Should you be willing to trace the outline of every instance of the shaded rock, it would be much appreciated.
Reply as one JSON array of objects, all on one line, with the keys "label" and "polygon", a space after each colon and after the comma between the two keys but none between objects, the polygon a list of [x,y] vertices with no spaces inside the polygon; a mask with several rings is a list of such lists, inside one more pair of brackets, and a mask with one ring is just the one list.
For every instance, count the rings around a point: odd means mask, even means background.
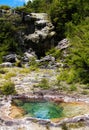
[{"label": "shaded rock", "polygon": [[[28,25],[28,33],[24,35],[25,39],[25,43],[27,43],[27,47],[30,47],[34,49],[37,54],[40,53],[40,55],[44,54],[46,50],[50,49],[53,45],[54,46],[55,43],[54,38],[55,34],[54,27],[50,21],[47,14],[45,13],[31,13],[31,14],[26,16],[25,20],[27,21],[27,19],[29,20]],[[50,44],[49,42],[50,40]]]},{"label": "shaded rock", "polygon": [[52,65],[56,64],[55,63],[55,58],[53,56],[49,55],[46,56],[39,60],[39,63],[41,67],[46,68],[52,68]]},{"label": "shaded rock", "polygon": [[66,39],[61,40],[56,47],[56,49],[62,49],[60,50],[65,49],[69,47],[69,43],[68,39],[64,38]]},{"label": "shaded rock", "polygon": [[10,63],[16,62],[17,56],[16,54],[8,54],[10,55],[3,56],[3,60],[6,62],[12,62]]},{"label": "shaded rock", "polygon": [[37,121],[39,121],[39,124],[43,125],[47,125],[51,123],[50,122],[49,120],[41,120],[43,119]]},{"label": "shaded rock", "polygon": [[25,16],[25,21],[28,22],[32,20],[30,19],[32,19],[30,14],[29,14]]},{"label": "shaded rock", "polygon": [[5,62],[1,64],[0,63],[0,67],[12,67],[14,65],[10,62]]},{"label": "shaded rock", "polygon": [[36,59],[37,57],[35,53],[31,47],[29,50],[25,52],[23,57],[22,58],[23,63],[24,62],[28,62],[32,60],[32,59]]},{"label": "shaded rock", "polygon": [[55,69],[59,67],[63,67],[63,64],[56,61],[55,57],[51,56],[52,55],[48,55],[46,56],[41,59],[37,61],[40,65],[41,67],[42,68]]},{"label": "shaded rock", "polygon": [[55,58],[53,56],[49,55],[46,56],[39,61],[41,62],[50,61],[55,62]]},{"label": "shaded rock", "polygon": [[6,121],[5,124],[7,126],[12,126],[13,125],[13,121]]}]

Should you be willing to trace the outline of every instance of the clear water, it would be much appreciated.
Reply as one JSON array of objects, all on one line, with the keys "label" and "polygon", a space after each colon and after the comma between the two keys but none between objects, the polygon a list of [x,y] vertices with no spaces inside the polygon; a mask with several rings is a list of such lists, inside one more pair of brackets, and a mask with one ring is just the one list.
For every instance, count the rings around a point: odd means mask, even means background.
[{"label": "clear water", "polygon": [[20,100],[15,100],[14,102],[17,107],[19,107],[25,111],[26,116],[35,117],[35,118],[48,119],[60,118],[61,120],[61,118],[70,117],[68,118],[73,117],[78,115],[89,114],[89,104],[83,103],[74,102],[68,103],[62,103],[56,104],[52,102],[29,102],[25,101],[27,102]]},{"label": "clear water", "polygon": [[63,107],[62,107],[50,102],[25,102],[21,103],[23,102],[18,102],[18,104],[17,105],[24,109],[27,115],[32,117],[44,119],[58,118],[63,116]]}]

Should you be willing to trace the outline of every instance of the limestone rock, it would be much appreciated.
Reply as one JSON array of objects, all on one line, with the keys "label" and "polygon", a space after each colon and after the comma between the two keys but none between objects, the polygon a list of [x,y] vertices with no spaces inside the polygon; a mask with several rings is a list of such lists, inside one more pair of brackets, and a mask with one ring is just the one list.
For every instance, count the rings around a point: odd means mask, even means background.
[{"label": "limestone rock", "polygon": [[28,62],[34,58],[35,60],[37,56],[36,55],[32,48],[29,48],[29,50],[25,52],[23,57],[22,58],[23,63],[24,62]]},{"label": "limestone rock", "polygon": [[10,62],[5,62],[1,64],[0,63],[0,67],[12,67],[14,65]]},{"label": "limestone rock", "polygon": [[41,55],[43,53],[50,48],[55,45],[54,38],[55,34],[54,27],[51,22],[47,14],[45,13],[32,13],[30,14],[25,16],[25,22],[27,22],[28,26],[28,33],[24,35],[25,43],[27,43],[27,46],[33,48],[38,54],[40,50]]},{"label": "limestone rock", "polygon": [[46,56],[39,60],[39,62],[42,68],[47,68],[52,69],[55,64],[55,58],[53,56],[49,55]]},{"label": "limestone rock", "polygon": [[3,60],[6,62],[12,62],[10,63],[16,62],[17,56],[16,54],[8,54],[10,55],[3,56]]},{"label": "limestone rock", "polygon": [[62,49],[60,50],[65,49],[69,47],[69,41],[66,37],[65,39],[61,40],[58,44],[56,48],[58,49]]}]

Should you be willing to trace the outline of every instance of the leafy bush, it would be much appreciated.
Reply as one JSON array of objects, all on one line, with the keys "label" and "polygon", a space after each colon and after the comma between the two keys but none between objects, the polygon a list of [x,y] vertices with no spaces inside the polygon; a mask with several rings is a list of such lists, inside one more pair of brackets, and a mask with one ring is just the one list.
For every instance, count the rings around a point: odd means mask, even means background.
[{"label": "leafy bush", "polygon": [[32,66],[37,66],[38,65],[36,61],[36,59],[37,58],[33,57],[29,59],[29,65]]},{"label": "leafy bush", "polygon": [[11,7],[7,5],[2,5],[1,7],[0,5],[0,9],[9,10]]},{"label": "leafy bush", "polygon": [[2,94],[7,95],[15,94],[16,92],[15,88],[15,84],[13,82],[9,81],[5,83],[1,88],[1,90]]},{"label": "leafy bush", "polygon": [[4,69],[0,68],[0,74],[5,74],[7,71]]},{"label": "leafy bush", "polygon": [[85,21],[80,24],[81,25],[76,26],[72,24],[71,27],[73,27],[73,31],[72,32],[68,30],[68,36],[70,36],[71,46],[70,50],[68,51],[70,52],[66,60],[66,61],[68,65],[69,67],[70,65],[70,70],[71,72],[71,68],[75,71],[76,75],[75,78],[77,79],[74,79],[83,83],[89,83],[89,32],[88,34],[89,30],[88,32],[89,24],[89,19],[88,17]]},{"label": "leafy bush", "polygon": [[70,91],[76,91],[77,89],[77,88],[73,83],[70,87]]},{"label": "leafy bush", "polygon": [[5,73],[7,74],[3,77],[8,80],[9,79],[12,77],[16,76],[16,73],[14,72],[7,72],[9,73]]},{"label": "leafy bush", "polygon": [[21,61],[19,60],[18,60],[15,62],[15,66],[18,67],[22,67]]},{"label": "leafy bush", "polygon": [[38,85],[38,87],[45,89],[51,88],[50,87],[48,80],[45,78],[43,78]]},{"label": "leafy bush", "polygon": [[59,59],[61,55],[61,51],[59,49],[53,48],[49,50],[46,54],[47,55],[51,55],[57,59]]},{"label": "leafy bush", "polygon": [[89,93],[87,90],[83,90],[81,94],[86,95],[88,95]]},{"label": "leafy bush", "polygon": [[68,128],[66,123],[63,123],[62,126],[62,130],[69,130],[69,128]]},{"label": "leafy bush", "polygon": [[63,68],[60,72],[60,73],[57,77],[57,84],[60,84],[60,81],[64,81],[67,80],[68,76],[68,70],[63,70]]}]

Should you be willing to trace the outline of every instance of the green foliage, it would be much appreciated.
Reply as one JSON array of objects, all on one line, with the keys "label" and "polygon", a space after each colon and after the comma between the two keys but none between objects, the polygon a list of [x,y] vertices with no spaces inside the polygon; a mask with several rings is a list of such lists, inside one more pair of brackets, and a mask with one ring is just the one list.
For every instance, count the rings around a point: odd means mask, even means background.
[{"label": "green foliage", "polygon": [[29,0],[25,6],[25,10],[31,9],[30,10],[31,12],[35,12],[39,13],[40,12],[47,13],[49,14],[52,21],[55,27],[55,29],[57,33],[57,38],[59,39],[63,39],[61,38],[65,37],[66,25],[67,23],[71,22],[75,24],[76,25],[77,25],[88,16],[89,16],[89,2],[88,0],[84,1],[86,0],[78,0],[76,3],[76,0],[33,0],[32,2],[30,1]]},{"label": "green foliage", "polygon": [[32,11],[32,9],[30,8],[25,7],[27,6],[23,6],[19,7],[16,7],[15,10],[21,12],[31,13]]},{"label": "green foliage", "polygon": [[38,87],[42,88],[43,89],[49,89],[50,87],[48,80],[45,78],[43,78],[38,85]]},{"label": "green foliage", "polygon": [[57,33],[60,39],[62,36],[62,38],[65,37],[66,25],[65,27],[66,23],[71,22],[77,25],[78,24],[84,19],[85,19],[86,16],[89,16],[89,6],[88,8],[89,1],[79,0],[76,2],[76,0],[54,0],[51,6],[50,11],[50,15],[53,23],[55,27]]},{"label": "green foliage", "polygon": [[15,76],[16,76],[16,73],[14,72],[9,72],[7,73],[6,73],[4,77],[6,80],[10,79]]},{"label": "green foliage", "polygon": [[[18,39],[20,38],[17,38],[18,32],[19,31],[24,29],[24,26],[20,25],[21,20],[20,17],[15,16],[15,17],[11,15],[12,16],[6,17],[3,18],[5,19],[1,18],[0,21],[0,64],[2,61],[2,57],[12,52],[19,53],[21,52],[22,48],[21,49],[21,44],[19,44],[19,40]],[[16,24],[13,24],[14,23]]]},{"label": "green foliage", "polygon": [[29,65],[32,66],[37,66],[36,58],[34,57],[33,57],[29,59]]},{"label": "green foliage", "polygon": [[62,126],[62,130],[69,130],[65,122],[64,124],[63,122]]},{"label": "green foliage", "polygon": [[60,84],[60,81],[65,81],[67,79],[68,75],[68,71],[67,70],[63,70],[63,68],[60,72],[60,75],[57,76],[57,83]]},{"label": "green foliage", "polygon": [[75,76],[76,78],[76,74],[74,70],[73,69],[69,70],[71,69],[64,69],[66,70],[62,69],[61,69],[60,73],[57,77],[57,83],[60,84],[60,81],[65,81],[69,84],[73,83],[76,79]]},{"label": "green foliage", "polygon": [[1,7],[0,5],[0,9],[9,10],[11,7],[7,5],[2,5]]},{"label": "green foliage", "polygon": [[22,67],[21,61],[19,60],[17,60],[15,64],[16,67]]},{"label": "green foliage", "polygon": [[89,30],[88,32],[89,24],[89,18],[86,19],[86,20],[79,25],[75,26],[75,25],[71,23],[71,27],[73,31],[70,31],[69,28],[67,33],[71,40],[70,39],[71,43],[71,47],[69,51],[70,52],[66,60],[66,61],[70,67],[70,71],[72,67],[72,70],[73,68],[76,74],[76,77],[77,81],[80,81],[84,83],[88,83],[89,81]]},{"label": "green foliage", "polygon": [[83,90],[82,93],[84,95],[88,95],[89,93],[87,90]]},{"label": "green foliage", "polygon": [[49,50],[46,54],[47,55],[51,55],[57,59],[60,59],[61,55],[61,51],[59,49],[53,48]]},{"label": "green foliage", "polygon": [[77,89],[78,88],[74,85],[76,84],[72,84],[70,87],[70,91],[76,91]]},{"label": "green foliage", "polygon": [[39,64],[36,62],[36,58],[34,57],[33,57],[29,59],[29,62],[30,70],[34,71],[34,70],[38,69]]},{"label": "green foliage", "polygon": [[15,94],[16,93],[15,88],[14,82],[13,84],[11,81],[9,81],[5,83],[1,88],[1,90],[2,94],[7,95]]},{"label": "green foliage", "polygon": [[0,69],[0,74],[4,74],[8,72],[4,69],[2,68],[1,68]]},{"label": "green foliage", "polygon": [[47,12],[45,13],[49,12],[50,6],[53,0],[34,0],[31,2],[32,1],[28,1],[26,6],[24,7],[29,8],[30,8],[31,12],[36,12],[37,13],[42,12],[40,13],[44,12],[43,13]]},{"label": "green foliage", "polygon": [[77,75],[76,71],[72,68],[69,70],[68,68],[67,72],[68,70],[66,80],[68,84],[70,84],[74,82],[77,82],[78,81],[77,76]]}]

